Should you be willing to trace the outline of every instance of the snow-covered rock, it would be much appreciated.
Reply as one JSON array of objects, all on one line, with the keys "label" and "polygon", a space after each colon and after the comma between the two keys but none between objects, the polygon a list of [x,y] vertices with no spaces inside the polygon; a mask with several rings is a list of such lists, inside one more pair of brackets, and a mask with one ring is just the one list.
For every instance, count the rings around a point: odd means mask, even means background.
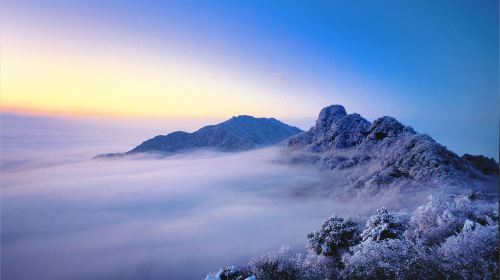
[{"label": "snow-covered rock", "polygon": [[333,149],[337,149],[348,148],[359,144],[365,137],[364,133],[369,129],[370,123],[358,114],[347,114],[344,108],[340,105],[332,105],[321,110],[315,125],[308,131],[294,137],[289,140],[289,145],[298,148],[303,148],[307,151],[316,152],[324,152]]},{"label": "snow-covered rock", "polygon": [[322,109],[314,126],[309,130],[291,137],[288,141],[288,150],[292,162],[313,162],[332,170],[340,170],[357,168],[360,172],[350,172],[356,174],[351,179],[350,187],[359,188],[368,186],[374,187],[402,182],[417,182],[431,185],[446,184],[469,183],[471,179],[483,179],[487,175],[498,176],[498,166],[494,160],[481,157],[470,156],[460,157],[435,141],[430,136],[416,132],[413,128],[404,125],[394,118],[386,116],[376,119],[372,124],[358,114],[348,114],[342,105],[333,105]]}]

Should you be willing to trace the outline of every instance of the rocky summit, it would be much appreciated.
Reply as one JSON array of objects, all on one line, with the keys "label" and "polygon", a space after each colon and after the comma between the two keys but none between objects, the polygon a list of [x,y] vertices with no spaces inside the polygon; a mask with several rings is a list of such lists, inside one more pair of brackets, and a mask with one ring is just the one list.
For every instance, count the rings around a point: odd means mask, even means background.
[{"label": "rocky summit", "polygon": [[293,162],[307,161],[312,162],[330,170],[358,170],[351,173],[350,185],[354,187],[377,186],[404,182],[416,182],[430,184],[454,184],[468,182],[475,179],[485,179],[489,176],[498,176],[498,165],[494,160],[479,156],[467,155],[460,157],[427,135],[418,133],[410,127],[402,124],[394,118],[386,116],[377,119],[371,123],[358,114],[348,114],[342,105],[333,105],[322,109],[315,124],[310,130],[291,137],[288,141],[288,150]]}]

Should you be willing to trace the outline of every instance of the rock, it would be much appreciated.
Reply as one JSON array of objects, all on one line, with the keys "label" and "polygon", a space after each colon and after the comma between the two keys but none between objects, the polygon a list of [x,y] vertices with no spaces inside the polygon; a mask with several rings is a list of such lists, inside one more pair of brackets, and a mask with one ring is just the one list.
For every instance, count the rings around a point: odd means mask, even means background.
[{"label": "rock", "polygon": [[364,135],[371,124],[358,114],[347,114],[343,106],[339,105],[332,105],[321,110],[321,111],[315,126],[311,128],[308,132],[297,135],[289,140],[289,145],[299,149],[303,149],[307,151],[316,152],[324,152],[333,149],[338,149],[351,147],[357,145],[364,139]]}]

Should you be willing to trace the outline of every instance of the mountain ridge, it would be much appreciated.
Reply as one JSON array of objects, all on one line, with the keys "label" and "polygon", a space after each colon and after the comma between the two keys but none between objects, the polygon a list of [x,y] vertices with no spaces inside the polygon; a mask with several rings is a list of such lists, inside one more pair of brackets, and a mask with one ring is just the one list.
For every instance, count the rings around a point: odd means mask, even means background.
[{"label": "mountain ridge", "polygon": [[134,148],[124,153],[114,153],[98,155],[96,158],[100,158],[119,157],[132,154],[153,152],[172,153],[199,148],[213,148],[220,151],[231,152],[244,151],[276,144],[302,131],[299,128],[285,124],[274,118],[257,118],[247,115],[238,115],[218,124],[205,126],[191,133],[180,131],[175,131],[165,135],[158,135],[143,142]]}]

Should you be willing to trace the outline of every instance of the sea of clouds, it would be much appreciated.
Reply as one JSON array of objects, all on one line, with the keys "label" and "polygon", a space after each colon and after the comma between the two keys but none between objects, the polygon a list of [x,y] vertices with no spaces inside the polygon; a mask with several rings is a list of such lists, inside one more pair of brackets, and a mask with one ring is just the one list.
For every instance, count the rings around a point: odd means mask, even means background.
[{"label": "sea of clouds", "polygon": [[233,154],[205,150],[162,158],[143,156],[103,160],[91,159],[98,153],[126,151],[147,138],[161,132],[142,126],[112,126],[89,122],[13,116],[2,116],[1,147],[1,255],[2,279],[201,279],[207,271],[215,271],[226,264],[245,263],[252,257],[286,245],[298,250],[303,249],[306,233],[316,230],[322,221],[333,214],[349,216],[364,216],[373,214],[373,210],[381,206],[403,209],[411,209],[425,200],[430,190],[408,193],[398,190],[393,190],[371,197],[352,197],[342,193],[340,174],[326,173],[312,166],[290,165],[281,161],[282,151],[280,146]]}]

